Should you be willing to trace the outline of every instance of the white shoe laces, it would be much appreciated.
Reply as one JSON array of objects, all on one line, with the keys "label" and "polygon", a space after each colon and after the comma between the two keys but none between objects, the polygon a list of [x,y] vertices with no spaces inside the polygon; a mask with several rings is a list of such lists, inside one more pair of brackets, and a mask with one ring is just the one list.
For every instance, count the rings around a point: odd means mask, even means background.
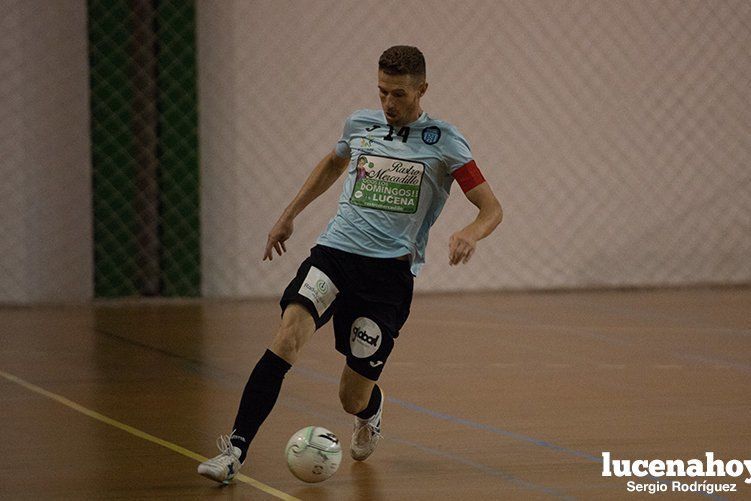
[{"label": "white shoe laces", "polygon": [[230,439],[230,435],[221,435],[216,439],[216,444],[218,448],[222,454],[227,455],[234,457],[233,450],[233,445]]},{"label": "white shoe laces", "polygon": [[213,459],[213,461],[224,462],[231,462],[235,460],[239,461],[239,458],[235,456],[234,451],[234,446],[231,441],[231,436],[235,433],[234,429],[230,435],[221,435],[217,438],[216,443],[217,447],[221,453],[221,454]]},{"label": "white shoe laces", "polygon": [[377,426],[373,424],[369,421],[361,422],[358,420],[355,426],[355,431],[358,443],[361,443],[359,439],[361,435],[359,431],[366,427],[371,435],[363,442],[366,443],[369,441],[374,439],[378,440],[383,437],[380,431]]}]

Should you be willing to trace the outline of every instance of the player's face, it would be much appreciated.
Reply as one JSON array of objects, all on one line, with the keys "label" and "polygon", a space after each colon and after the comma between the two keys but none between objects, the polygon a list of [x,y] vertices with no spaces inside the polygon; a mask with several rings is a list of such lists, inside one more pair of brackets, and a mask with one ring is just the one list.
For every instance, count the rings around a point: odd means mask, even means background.
[{"label": "player's face", "polygon": [[427,89],[427,83],[409,75],[390,75],[379,70],[378,86],[381,105],[387,121],[390,125],[399,126],[404,126],[416,120],[422,112],[420,105],[420,99]]}]

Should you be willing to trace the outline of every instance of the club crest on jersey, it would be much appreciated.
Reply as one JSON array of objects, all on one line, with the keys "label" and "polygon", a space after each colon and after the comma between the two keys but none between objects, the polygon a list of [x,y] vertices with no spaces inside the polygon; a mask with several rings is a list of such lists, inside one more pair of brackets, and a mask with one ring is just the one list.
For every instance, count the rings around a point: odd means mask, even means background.
[{"label": "club crest on jersey", "polygon": [[440,139],[441,135],[441,131],[438,127],[434,126],[426,127],[422,132],[422,138],[423,142],[429,145],[433,145],[437,143]]}]

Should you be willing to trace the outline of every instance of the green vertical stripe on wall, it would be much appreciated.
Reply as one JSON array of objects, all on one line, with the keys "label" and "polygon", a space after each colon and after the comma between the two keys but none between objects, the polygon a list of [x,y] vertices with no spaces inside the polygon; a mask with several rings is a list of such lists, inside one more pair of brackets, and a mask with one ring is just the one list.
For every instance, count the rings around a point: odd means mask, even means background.
[{"label": "green vertical stripe on wall", "polygon": [[133,258],[136,248],[136,215],[132,202],[135,191],[134,179],[135,167],[134,160],[130,152],[132,147],[131,112],[132,89],[130,84],[128,44],[131,32],[129,9],[125,1],[88,0],[91,103],[91,127],[93,178],[94,241],[95,268],[95,295],[107,297],[137,294],[137,264]]},{"label": "green vertical stripe on wall", "polygon": [[[163,296],[199,296],[200,291],[199,166],[198,162],[195,9],[193,1],[149,0],[88,0],[90,53],[91,115],[95,241],[95,293],[97,297],[129,296],[154,293],[144,287],[144,277],[150,276],[142,255],[146,244],[143,240],[144,219],[158,219],[159,278],[158,293]],[[155,101],[157,106],[156,171],[158,186],[158,217],[138,210],[137,184],[139,152],[150,145],[138,143],[136,132],[148,125],[134,119],[151,101],[143,102],[151,93],[145,92],[135,99],[144,69],[138,67],[133,51],[147,49],[146,60],[151,43],[138,45],[138,37],[134,37],[134,22],[143,21],[137,13],[151,8],[156,9],[156,20],[153,24],[148,21],[138,29],[152,29],[156,36],[153,51],[157,66]]]},{"label": "green vertical stripe on wall", "polygon": [[199,170],[197,124],[197,79],[195,25],[195,7],[193,1],[164,1],[157,4],[157,19],[159,43],[158,60],[160,193],[161,233],[162,254],[161,261],[162,293],[166,296],[200,296],[200,237]]}]

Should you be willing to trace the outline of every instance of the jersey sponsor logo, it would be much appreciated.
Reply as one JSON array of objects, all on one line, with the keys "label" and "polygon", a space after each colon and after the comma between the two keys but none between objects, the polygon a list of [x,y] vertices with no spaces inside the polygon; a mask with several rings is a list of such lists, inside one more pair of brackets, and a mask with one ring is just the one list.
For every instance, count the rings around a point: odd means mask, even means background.
[{"label": "jersey sponsor logo", "polygon": [[350,339],[351,354],[357,358],[367,358],[373,355],[377,351],[381,344],[382,338],[382,334],[378,325],[371,319],[364,317],[358,317],[352,324]]},{"label": "jersey sponsor logo", "polygon": [[422,132],[422,138],[423,142],[429,145],[434,145],[440,140],[441,136],[441,131],[438,127],[434,126],[426,127]]},{"label": "jersey sponsor logo", "polygon": [[356,175],[356,180],[350,200],[352,204],[364,207],[400,213],[415,213],[418,205],[420,190],[425,169],[425,164],[395,158],[372,155],[360,155],[357,160]]},{"label": "jersey sponsor logo", "polygon": [[319,316],[323,314],[333,302],[339,290],[326,274],[314,266],[311,267],[298,292],[298,293],[312,301]]}]

